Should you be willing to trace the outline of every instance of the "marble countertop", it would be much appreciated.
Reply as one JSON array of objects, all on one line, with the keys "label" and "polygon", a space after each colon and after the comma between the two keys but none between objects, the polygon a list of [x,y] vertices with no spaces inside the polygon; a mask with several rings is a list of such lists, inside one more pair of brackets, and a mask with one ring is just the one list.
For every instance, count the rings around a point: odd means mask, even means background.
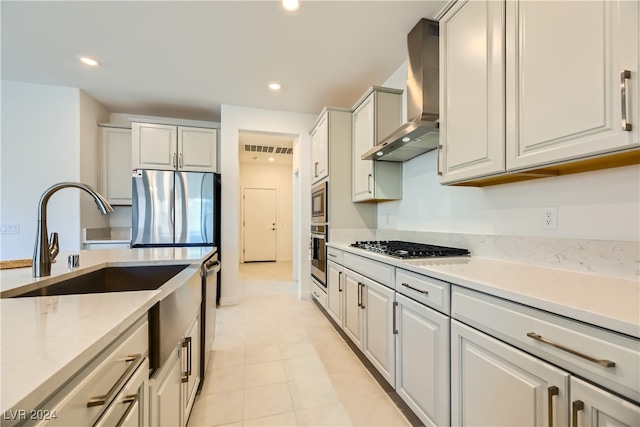
[{"label": "marble countertop", "polygon": [[[147,312],[149,308],[184,284],[194,274],[199,274],[200,263],[213,253],[214,248],[163,248],[120,250],[80,251],[81,267],[69,271],[65,262],[53,263],[51,276],[37,279],[31,278],[31,268],[0,270],[2,297],[18,293],[109,266],[131,266],[169,264],[190,264],[156,291],[119,292],[96,294],[11,298],[0,299],[1,336],[1,353],[0,366],[1,384],[0,407],[2,411],[34,408],[86,364],[113,340]],[[59,258],[65,261],[68,253],[60,253]]]},{"label": "marble countertop", "polygon": [[636,281],[529,265],[472,256],[462,257],[402,260],[360,249],[341,243],[327,243],[327,246],[332,247],[465,287],[604,328],[640,339],[640,282]]}]

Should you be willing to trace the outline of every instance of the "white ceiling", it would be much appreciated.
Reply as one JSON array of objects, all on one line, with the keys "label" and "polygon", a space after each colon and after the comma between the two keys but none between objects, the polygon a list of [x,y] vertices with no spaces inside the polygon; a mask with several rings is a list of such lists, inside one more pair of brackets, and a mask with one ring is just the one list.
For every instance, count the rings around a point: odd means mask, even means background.
[{"label": "white ceiling", "polygon": [[[350,108],[370,85],[380,85],[406,60],[406,35],[421,17],[432,18],[445,1],[301,1],[300,10],[294,13],[285,12],[277,1],[50,1],[39,2],[2,0],[1,5],[1,79],[80,88],[112,112],[214,121],[220,121],[220,105],[224,104],[316,114],[326,105]],[[91,55],[100,61],[101,67],[92,69],[78,63],[78,55]],[[278,80],[284,88],[275,95],[266,88],[271,80]]]}]

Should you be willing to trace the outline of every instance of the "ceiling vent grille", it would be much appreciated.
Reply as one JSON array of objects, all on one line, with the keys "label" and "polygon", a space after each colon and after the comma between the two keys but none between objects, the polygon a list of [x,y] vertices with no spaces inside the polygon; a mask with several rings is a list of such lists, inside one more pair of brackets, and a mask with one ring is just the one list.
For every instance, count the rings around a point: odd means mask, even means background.
[{"label": "ceiling vent grille", "polygon": [[260,152],[264,153],[287,154],[292,154],[293,150],[292,148],[284,147],[271,146],[257,145],[249,144],[245,144],[244,147],[246,152]]}]

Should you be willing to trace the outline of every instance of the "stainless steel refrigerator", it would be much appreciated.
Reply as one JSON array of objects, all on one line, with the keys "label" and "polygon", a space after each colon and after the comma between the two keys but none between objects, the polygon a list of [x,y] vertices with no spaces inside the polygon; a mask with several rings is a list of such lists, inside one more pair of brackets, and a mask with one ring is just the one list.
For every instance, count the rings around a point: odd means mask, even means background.
[{"label": "stainless steel refrigerator", "polygon": [[212,173],[160,171],[156,170],[139,170],[133,178],[132,195],[132,247],[158,247],[219,246],[220,226],[220,175]]}]

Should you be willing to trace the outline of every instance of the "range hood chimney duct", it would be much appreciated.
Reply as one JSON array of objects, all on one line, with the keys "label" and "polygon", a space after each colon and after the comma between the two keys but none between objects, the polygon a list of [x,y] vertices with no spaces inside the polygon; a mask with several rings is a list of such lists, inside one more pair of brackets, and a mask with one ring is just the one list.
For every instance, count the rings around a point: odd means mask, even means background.
[{"label": "range hood chimney duct", "polygon": [[407,93],[406,97],[408,122],[392,133],[370,150],[360,156],[364,160],[403,162],[437,148],[439,139],[439,22],[430,20],[421,19],[408,35],[408,64]]}]

